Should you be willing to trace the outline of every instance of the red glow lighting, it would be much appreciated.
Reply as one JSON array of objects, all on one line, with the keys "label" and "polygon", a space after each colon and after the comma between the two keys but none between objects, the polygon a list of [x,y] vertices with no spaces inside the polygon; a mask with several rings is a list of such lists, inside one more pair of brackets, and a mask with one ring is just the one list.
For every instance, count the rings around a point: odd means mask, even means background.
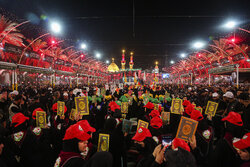
[{"label": "red glow lighting", "polygon": [[235,38],[233,38],[232,37],[231,42],[235,42]]},{"label": "red glow lighting", "polygon": [[83,54],[80,55],[82,59],[84,56]]}]

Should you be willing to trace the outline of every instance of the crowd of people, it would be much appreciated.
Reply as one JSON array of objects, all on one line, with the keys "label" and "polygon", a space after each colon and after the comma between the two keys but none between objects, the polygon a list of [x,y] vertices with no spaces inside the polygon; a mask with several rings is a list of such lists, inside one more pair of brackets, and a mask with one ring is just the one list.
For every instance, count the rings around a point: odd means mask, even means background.
[{"label": "crowd of people", "polygon": [[[11,90],[7,87],[0,86],[0,167],[7,167],[79,167],[158,167],[193,167],[197,166],[204,167],[208,166],[221,167],[231,166],[236,167],[245,167],[250,166],[250,113],[249,86],[244,86],[239,88],[228,86],[185,85],[180,87],[176,85],[156,85],[152,87],[148,85],[138,86],[123,85],[123,87],[116,86],[115,92],[104,85],[86,86],[75,88],[64,86],[49,87],[45,86],[27,86],[18,86],[18,90]],[[182,116],[198,121],[197,129],[194,135],[186,141],[175,136]],[[71,111],[76,108],[75,97],[88,96],[89,115],[81,115],[77,113],[72,119]],[[98,151],[99,134],[109,134],[108,151]],[[129,120],[136,122],[142,120],[149,123],[148,128],[133,125],[130,131],[124,131],[124,120]],[[182,114],[175,114],[171,112],[172,99],[182,99]],[[46,111],[46,126],[42,128],[37,126],[36,111]],[[214,116],[204,114],[209,100],[218,103],[218,107]],[[57,116],[57,102],[61,101],[65,102],[64,116]],[[162,120],[161,112],[170,112],[170,119],[167,123]],[[124,114],[121,110],[121,102],[128,102],[128,112]],[[166,146],[162,141],[166,135],[171,140]],[[198,111],[196,107],[202,108],[203,112]],[[161,105],[157,109],[153,106],[157,104]],[[104,95],[100,92],[105,89]]]}]

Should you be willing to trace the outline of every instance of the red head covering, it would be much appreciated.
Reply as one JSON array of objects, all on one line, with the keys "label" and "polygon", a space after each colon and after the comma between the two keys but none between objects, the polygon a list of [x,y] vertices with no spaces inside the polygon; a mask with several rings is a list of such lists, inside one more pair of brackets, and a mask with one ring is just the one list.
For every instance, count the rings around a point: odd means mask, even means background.
[{"label": "red head covering", "polygon": [[121,109],[119,105],[115,102],[114,101],[109,103],[109,108],[110,106],[111,111],[115,112],[115,109],[119,109],[120,110]]},{"label": "red head covering", "polygon": [[234,147],[235,147],[242,150],[243,149],[249,148],[250,146],[250,133],[248,133],[244,135],[243,138],[233,143]]},{"label": "red head covering", "polygon": [[183,106],[187,106],[191,104],[191,102],[187,100],[184,100],[182,104]]},{"label": "red head covering", "polygon": [[81,126],[84,131],[89,132],[94,132],[97,130],[95,128],[91,127],[88,121],[86,120],[82,120],[76,123]]},{"label": "red head covering", "polygon": [[188,144],[182,139],[176,138],[175,137],[172,143],[172,144],[174,147],[175,148],[181,147],[183,149],[190,152],[190,148]]},{"label": "red head covering", "polygon": [[16,127],[20,125],[26,121],[27,120],[29,120],[29,118],[25,116],[21,113],[19,113],[15,114],[12,118],[12,124],[16,124],[13,126]]},{"label": "red head covering", "polygon": [[158,128],[162,127],[163,123],[161,118],[157,117],[155,117],[151,119],[150,124],[153,128],[160,129]]},{"label": "red head covering", "polygon": [[133,140],[139,141],[143,141],[146,137],[152,137],[152,136],[149,130],[145,128],[142,127],[138,128],[138,129],[135,135],[132,139]]},{"label": "red head covering", "polygon": [[186,114],[191,115],[192,111],[194,110],[194,106],[191,104],[190,103],[187,107],[186,106],[184,110]]},{"label": "red head covering", "polygon": [[[53,112],[57,112],[57,103],[54,103],[52,107]],[[67,107],[65,105],[64,108],[64,114],[67,110]]]},{"label": "red head covering", "polygon": [[154,104],[150,102],[149,102],[143,107],[150,109],[154,109]]},{"label": "red head covering", "polygon": [[31,118],[36,119],[36,112],[39,111],[45,111],[41,108],[37,108],[33,111],[32,116],[33,117]]},{"label": "red head covering", "polygon": [[200,111],[197,110],[193,110],[191,113],[190,118],[197,121],[201,121],[203,118],[203,116]]},{"label": "red head covering", "polygon": [[154,117],[159,117],[160,115],[158,110],[152,110],[149,115],[153,118]]},{"label": "red head covering", "polygon": [[76,124],[72,125],[67,129],[64,137],[63,140],[68,140],[73,139],[75,138],[79,140],[84,141],[88,140],[91,136],[86,132],[84,131],[80,125]]},{"label": "red head covering", "polygon": [[243,121],[242,123],[241,115],[235,112],[229,112],[229,114],[221,120],[223,121],[227,121],[235,125],[239,126],[243,126]]}]

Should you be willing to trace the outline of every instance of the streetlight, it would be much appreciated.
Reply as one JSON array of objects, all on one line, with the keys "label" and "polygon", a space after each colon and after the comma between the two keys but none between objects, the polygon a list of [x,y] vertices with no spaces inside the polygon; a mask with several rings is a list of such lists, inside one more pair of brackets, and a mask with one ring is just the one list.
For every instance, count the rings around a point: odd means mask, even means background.
[{"label": "streetlight", "polygon": [[85,49],[83,50],[87,49],[87,45],[84,43],[81,44],[81,49]]},{"label": "streetlight", "polygon": [[99,58],[97,59],[101,58],[101,54],[100,53],[96,53],[96,58]]},{"label": "streetlight", "polygon": [[55,33],[60,33],[62,29],[61,25],[57,22],[51,22],[50,25],[51,32],[52,31]]},{"label": "streetlight", "polygon": [[106,64],[109,64],[109,60],[106,60]]},{"label": "streetlight", "polygon": [[227,22],[222,26],[225,28],[230,29],[234,29],[235,28],[239,30],[244,31],[248,33],[250,33],[250,31],[236,26],[239,24],[235,21],[231,20]]},{"label": "streetlight", "polygon": [[172,59],[170,62],[170,64],[174,64],[175,63]]},{"label": "streetlight", "polygon": [[201,41],[198,41],[194,43],[193,46],[194,48],[199,49],[205,46],[205,43]]},{"label": "streetlight", "polygon": [[231,20],[232,21],[228,21],[226,24],[225,23],[223,27],[230,29],[235,28],[237,24],[236,22]]},{"label": "streetlight", "polygon": [[186,56],[186,54],[185,53],[181,53],[180,56],[181,58],[185,58]]}]

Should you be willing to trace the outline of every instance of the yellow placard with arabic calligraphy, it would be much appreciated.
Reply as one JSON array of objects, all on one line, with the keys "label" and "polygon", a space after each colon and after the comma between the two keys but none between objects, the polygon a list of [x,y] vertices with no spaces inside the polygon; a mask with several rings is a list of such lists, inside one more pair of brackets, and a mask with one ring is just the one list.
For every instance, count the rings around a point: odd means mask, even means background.
[{"label": "yellow placard with arabic calligraphy", "polygon": [[71,109],[71,113],[70,114],[69,119],[74,120],[76,119],[77,112],[76,109]]},{"label": "yellow placard with arabic calligraphy", "polygon": [[192,119],[182,116],[180,121],[176,136],[176,138],[178,138],[182,139],[186,141],[190,141],[188,140],[191,139],[195,133],[197,128],[198,122]]},{"label": "yellow placard with arabic calligraphy", "polygon": [[128,102],[122,102],[121,105],[121,113],[128,113]]},{"label": "yellow placard with arabic calligraphy", "polygon": [[103,151],[109,151],[109,138],[110,138],[109,134],[104,134],[100,133],[99,135],[98,146],[97,152],[98,150],[98,152]]},{"label": "yellow placard with arabic calligraphy", "polygon": [[82,115],[89,115],[89,111],[88,100],[87,96],[83,97],[75,97],[75,104],[77,112],[81,113],[79,114]]},{"label": "yellow placard with arabic calligraphy", "polygon": [[65,102],[59,101],[57,101],[57,115],[59,116],[63,116],[65,111],[64,112],[65,108]]},{"label": "yellow placard with arabic calligraphy", "polygon": [[208,115],[214,116],[216,113],[218,105],[218,103],[210,101],[208,101],[205,111],[205,114]]},{"label": "yellow placard with arabic calligraphy", "polygon": [[142,120],[140,120],[138,121],[137,130],[141,127],[146,128],[148,128],[149,123]]},{"label": "yellow placard with arabic calligraphy", "polygon": [[195,107],[195,110],[197,110],[201,112],[202,115],[203,109],[200,107]]},{"label": "yellow placard with arabic calligraphy", "polygon": [[37,111],[36,114],[36,126],[38,127],[45,128],[46,122],[46,112],[44,111]]},{"label": "yellow placard with arabic calligraphy", "polygon": [[171,109],[171,113],[178,114],[182,114],[182,100],[180,99],[173,99],[172,102]]}]

